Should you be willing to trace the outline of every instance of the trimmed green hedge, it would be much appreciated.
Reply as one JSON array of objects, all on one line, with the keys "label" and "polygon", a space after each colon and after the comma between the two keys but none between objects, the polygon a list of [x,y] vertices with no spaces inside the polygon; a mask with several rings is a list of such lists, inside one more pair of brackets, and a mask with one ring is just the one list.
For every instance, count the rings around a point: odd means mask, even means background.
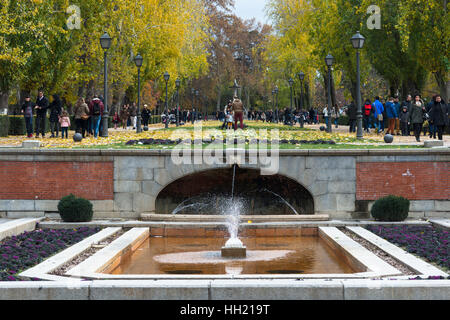
[{"label": "trimmed green hedge", "polygon": [[385,197],[378,199],[373,205],[371,209],[371,214],[374,219],[378,221],[384,221],[393,222],[404,221],[408,217],[410,202],[409,200],[403,197],[399,196],[390,195]]},{"label": "trimmed green hedge", "polygon": [[72,194],[64,197],[59,201],[58,206],[58,210],[63,221],[66,222],[88,222],[92,220],[93,214],[93,207],[92,203],[88,200],[81,198],[76,197]]},{"label": "trimmed green hedge", "polygon": [[8,136],[9,128],[10,124],[9,117],[5,115],[1,115],[0,118],[0,137],[6,137]]}]

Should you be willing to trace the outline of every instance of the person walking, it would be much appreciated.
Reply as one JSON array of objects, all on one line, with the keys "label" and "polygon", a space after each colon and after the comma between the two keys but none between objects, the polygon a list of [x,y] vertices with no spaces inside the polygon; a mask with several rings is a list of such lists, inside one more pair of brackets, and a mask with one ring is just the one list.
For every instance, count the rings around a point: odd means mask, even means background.
[{"label": "person walking", "polygon": [[324,106],[326,107],[323,110],[323,114],[325,121],[326,126],[328,129],[330,118],[328,112],[328,106]]},{"label": "person walking", "polygon": [[23,113],[25,121],[26,127],[27,135],[28,139],[33,137],[33,109],[36,105],[32,102],[29,94],[25,95],[25,100],[21,108],[21,113]]},{"label": "person walking", "polygon": [[387,103],[386,101],[386,114],[388,121],[388,127],[387,134],[395,135],[394,134],[395,124],[396,120],[398,117],[397,111],[394,103],[394,99],[392,96]]},{"label": "person walking", "polygon": [[149,109],[147,104],[144,104],[144,109],[143,107],[142,114],[143,126],[145,127],[149,125],[149,121],[151,118],[151,113],[150,109]]},{"label": "person walking", "polygon": [[129,109],[127,104],[124,104],[120,110],[119,116],[122,122],[122,127],[123,129],[127,129],[127,125],[129,116]]},{"label": "person walking", "polygon": [[449,126],[449,108],[442,99],[441,95],[436,95],[434,98],[433,104],[429,114],[430,116],[429,121],[435,128],[437,132],[439,140],[443,140],[443,136],[444,128]]},{"label": "person walking", "polygon": [[132,128],[133,130],[136,129],[137,121],[137,107],[135,101],[130,108],[129,110],[130,116],[130,126],[131,124],[133,128]]},{"label": "person walking", "polygon": [[236,96],[234,96],[234,99],[232,105],[232,111],[234,112],[235,130],[237,130],[237,123],[239,120],[240,124],[240,128],[242,129],[244,128],[243,119],[243,115],[244,107],[242,101]]},{"label": "person walking", "polygon": [[100,128],[100,124],[104,110],[104,106],[100,99],[96,95],[93,100],[91,102],[89,106],[90,112],[90,114],[92,118],[94,138],[98,138],[99,128]]},{"label": "person walking", "polygon": [[397,117],[395,120],[395,129],[396,135],[400,135],[401,131],[400,125],[400,121],[399,116],[401,111],[401,107],[400,105],[398,96],[394,96],[394,106],[397,113]]},{"label": "person walking", "polygon": [[424,113],[426,112],[424,103],[421,98],[422,97],[418,94],[414,95],[414,100],[410,108],[409,121],[413,127],[415,137],[417,142],[420,142],[420,134],[422,129]]},{"label": "person walking", "polygon": [[[436,128],[432,121],[428,121],[429,123],[429,137],[432,138],[436,139]],[[436,99],[436,95],[433,95],[432,99],[426,106],[426,112],[429,116],[429,114],[431,110],[434,105]]]},{"label": "person walking", "polygon": [[80,97],[77,102],[74,109],[74,115],[76,127],[76,131],[77,133],[81,133],[83,138],[85,138],[87,127],[88,120],[90,116],[90,110],[88,106],[85,102],[84,98]]},{"label": "person walking", "polygon": [[384,109],[383,105],[380,101],[380,98],[377,96],[372,106],[374,109],[376,131],[378,135],[381,131],[382,133],[381,127],[382,129],[382,123],[384,122],[383,113]]},{"label": "person walking", "polygon": [[70,127],[71,124],[70,119],[67,112],[65,111],[63,111],[61,116],[59,119],[59,123],[61,127],[61,136],[64,140],[64,135],[67,140],[68,136],[68,131]]},{"label": "person walking", "polygon": [[38,138],[40,133],[42,136],[42,138],[45,138],[47,110],[49,106],[49,102],[48,100],[44,95],[43,90],[39,90],[38,95],[38,97],[35,105],[36,113],[35,125],[36,133],[36,138]]},{"label": "person walking", "polygon": [[[412,96],[408,94],[406,100],[402,102],[401,107],[402,109],[405,105],[407,107],[408,113],[410,113],[412,98]],[[409,137],[411,130],[411,128],[409,124],[407,130],[407,134]]]},{"label": "person walking", "polygon": [[402,108],[402,109],[399,114],[399,117],[400,125],[402,136],[409,136],[408,129],[409,113],[408,108],[405,104]]},{"label": "person walking", "polygon": [[[53,100],[49,107],[50,111],[49,121],[50,121],[51,138],[55,138],[54,137],[58,138],[59,134],[59,119],[61,115],[62,109],[62,103],[58,95],[57,94],[53,94]],[[56,136],[55,134],[56,131]]]},{"label": "person walking", "polygon": [[368,134],[370,131],[370,122],[373,111],[372,105],[370,100],[367,99],[364,104],[363,109],[363,115],[364,129]]},{"label": "person walking", "polygon": [[347,114],[349,118],[349,132],[351,133],[356,132],[356,126],[357,114],[357,110],[356,106],[353,101],[352,101],[348,107],[347,110]]}]

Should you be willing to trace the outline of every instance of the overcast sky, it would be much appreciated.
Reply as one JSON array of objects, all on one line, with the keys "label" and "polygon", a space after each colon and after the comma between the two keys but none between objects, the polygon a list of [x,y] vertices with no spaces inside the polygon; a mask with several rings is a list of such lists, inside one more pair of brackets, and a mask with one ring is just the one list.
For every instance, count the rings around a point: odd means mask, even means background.
[{"label": "overcast sky", "polygon": [[266,4],[267,0],[235,0],[236,15],[245,19],[257,18],[255,19],[262,23],[268,23],[268,19],[265,16],[264,8]]}]

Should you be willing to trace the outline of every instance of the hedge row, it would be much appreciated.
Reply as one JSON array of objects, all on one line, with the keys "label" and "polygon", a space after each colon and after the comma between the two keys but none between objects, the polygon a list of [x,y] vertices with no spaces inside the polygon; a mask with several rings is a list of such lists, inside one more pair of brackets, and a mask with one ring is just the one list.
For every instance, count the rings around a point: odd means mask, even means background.
[{"label": "hedge row", "polygon": [[[26,135],[26,128],[25,121],[23,116],[1,115],[0,118],[0,137],[5,137],[9,135],[13,136],[20,135]],[[161,116],[152,116],[150,123],[153,124],[161,122]],[[71,125],[70,130],[75,130],[75,121],[73,117],[71,117]],[[50,125],[48,117],[46,119],[46,132],[50,132]],[[112,117],[110,117],[108,122],[109,128],[113,127],[112,121]],[[33,132],[35,129],[35,119],[33,119]]]}]

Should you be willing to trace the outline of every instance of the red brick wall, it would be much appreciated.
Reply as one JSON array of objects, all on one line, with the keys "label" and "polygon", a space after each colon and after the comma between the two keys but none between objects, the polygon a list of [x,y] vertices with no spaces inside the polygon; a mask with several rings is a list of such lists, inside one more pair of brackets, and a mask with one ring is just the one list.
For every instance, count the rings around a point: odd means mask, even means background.
[{"label": "red brick wall", "polygon": [[378,163],[357,163],[356,170],[356,188],[357,192],[356,197],[357,200],[376,200],[381,197],[391,194],[408,198],[410,200],[446,200],[450,199],[450,163],[446,162],[388,162]]},{"label": "red brick wall", "polygon": [[114,199],[113,162],[31,162],[9,161],[0,161],[0,199],[17,199],[28,200],[32,199],[49,200],[58,200],[71,193],[77,196],[92,200],[105,200]]}]

